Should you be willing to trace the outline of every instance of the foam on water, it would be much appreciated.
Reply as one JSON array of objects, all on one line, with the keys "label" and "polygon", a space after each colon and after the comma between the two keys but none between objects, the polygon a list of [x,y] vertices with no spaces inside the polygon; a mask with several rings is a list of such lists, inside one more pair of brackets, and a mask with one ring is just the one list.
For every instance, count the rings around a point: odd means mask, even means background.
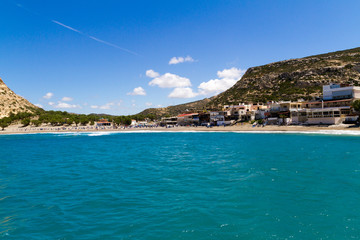
[{"label": "foam on water", "polygon": [[331,135],[347,135],[358,136],[360,135],[360,131],[353,130],[320,130],[316,131],[232,131],[235,133],[245,133],[264,134],[310,134]]},{"label": "foam on water", "polygon": [[91,132],[86,134],[88,136],[104,136],[114,134],[113,132]]},{"label": "foam on water", "polygon": [[239,133],[243,134],[244,133],[249,134],[247,133],[256,134],[295,134],[328,135],[341,135],[360,136],[360,130],[327,130],[305,131],[269,131],[265,130],[263,131],[259,130],[251,131],[211,131],[185,130],[176,131],[158,130],[127,130],[125,131],[107,131],[85,132],[53,132],[31,133],[27,133],[5,134],[0,134],[0,136],[4,135],[8,136],[9,135],[28,135],[47,134],[61,136],[103,136],[117,134],[127,134],[140,133],[138,134],[147,133]]}]

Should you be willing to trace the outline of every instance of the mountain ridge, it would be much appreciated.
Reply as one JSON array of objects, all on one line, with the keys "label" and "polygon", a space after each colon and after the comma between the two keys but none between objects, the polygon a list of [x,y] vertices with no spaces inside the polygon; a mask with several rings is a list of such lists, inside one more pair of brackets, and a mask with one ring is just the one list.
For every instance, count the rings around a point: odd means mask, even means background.
[{"label": "mountain ridge", "polygon": [[294,59],[280,61],[260,66],[249,68],[240,80],[234,86],[220,94],[207,105],[209,107],[219,107],[225,104],[236,104],[240,102],[260,102],[286,100],[311,99],[317,96],[321,95],[322,86],[326,84],[333,83],[348,85],[360,86],[360,48],[345,50]]},{"label": "mountain ridge", "polygon": [[[333,83],[348,85],[360,86],[360,47],[321,54],[299,58],[289,59],[249,68],[242,77],[229,89],[217,95],[210,98],[210,101],[198,100],[190,104],[199,107],[198,111],[206,109],[220,110],[224,105],[233,104],[238,104],[242,102],[253,102],[251,103],[284,100],[295,100],[302,99],[309,100],[321,95],[322,86],[326,84]],[[162,110],[156,113],[156,109],[151,110],[158,115],[171,114],[163,107]],[[172,111],[181,105],[187,105],[187,103],[171,106]],[[171,111],[175,115],[182,112],[177,112]],[[147,109],[142,112],[147,112]]]},{"label": "mountain ridge", "polygon": [[188,112],[196,110],[197,111],[201,110],[205,110],[204,107],[210,102],[212,98],[206,98],[204,99],[187,103],[170,106],[162,108],[150,108],[146,109],[139,113],[141,115],[150,115],[148,114],[154,115],[157,117],[173,116],[183,112]]}]

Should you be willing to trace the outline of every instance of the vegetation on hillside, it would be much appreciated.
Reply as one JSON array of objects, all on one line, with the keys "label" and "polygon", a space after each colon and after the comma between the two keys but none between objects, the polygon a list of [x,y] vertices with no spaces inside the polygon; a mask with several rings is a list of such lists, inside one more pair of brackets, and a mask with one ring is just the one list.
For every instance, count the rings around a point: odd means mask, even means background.
[{"label": "vegetation on hillside", "polygon": [[232,87],[226,91],[214,97],[190,103],[177,105],[164,108],[149,108],[140,113],[150,113],[159,116],[169,116],[177,115],[184,112],[188,109],[200,111],[204,109],[213,110],[220,110],[224,105],[233,104],[238,104],[242,102],[250,102],[254,103],[261,102],[287,100],[296,100],[300,99],[309,100],[322,95],[322,85],[333,83],[360,86],[360,47],[352,49],[311,56],[297,59],[293,59],[271,63],[261,66],[249,68],[242,78]]},{"label": "vegetation on hillside", "polygon": [[139,121],[146,119],[154,120],[155,116],[151,114],[143,115],[139,114],[126,116],[115,116],[103,114],[77,114],[69,113],[65,111],[46,111],[42,109],[35,109],[33,113],[26,112],[22,112],[15,114],[11,113],[9,117],[5,117],[0,120],[0,126],[2,130],[12,124],[22,124],[23,127],[28,126],[39,126],[42,124],[47,124],[53,126],[57,126],[82,125],[84,126],[89,124],[92,125],[97,121],[104,118],[118,126],[123,125],[130,125],[132,119]]},{"label": "vegetation on hillside", "polygon": [[150,114],[156,116],[157,118],[175,116],[181,113],[188,112],[205,110],[206,108],[206,104],[210,102],[212,98],[205,98],[205,99],[193,102],[171,106],[164,108],[150,108],[143,111],[138,114],[142,115],[146,115]]},{"label": "vegetation on hillside", "polygon": [[33,113],[38,107],[32,104],[28,101],[22,97],[16,94],[10,89],[8,88],[1,78],[0,79],[0,118],[5,116],[9,116],[10,112],[17,113],[24,112]]},{"label": "vegetation on hillside", "polygon": [[257,67],[249,68],[242,78],[231,88],[215,97],[208,103],[207,107],[218,108],[226,104],[237,104],[241,102],[261,102],[287,100],[296,100],[301,99],[308,100],[321,95],[322,86],[326,84],[335,83],[347,85],[360,86],[360,47],[352,49],[295,59],[277,62]]},{"label": "vegetation on hillside", "polygon": [[300,99],[309,100],[317,96],[321,96],[322,85],[333,83],[360,86],[360,48],[356,48],[347,50],[282,61],[256,67],[249,68],[241,79],[232,87],[226,91],[216,96],[198,101],[162,108],[150,108],[145,110],[138,114],[130,116],[125,116],[71,114],[66,112],[54,111],[45,111],[36,107],[7,88],[0,78],[0,101],[3,97],[0,107],[6,115],[10,111],[14,112],[0,120],[0,127],[5,127],[12,123],[20,123],[24,126],[32,125],[39,126],[44,123],[56,126],[78,124],[84,125],[93,123],[101,118],[105,118],[118,125],[126,125],[130,124],[131,119],[142,120],[145,118],[156,119],[164,117],[177,115],[181,113],[188,112],[208,110],[219,110],[225,105],[234,104],[238,104],[242,102],[253,102],[251,103],[285,100],[296,100]]}]

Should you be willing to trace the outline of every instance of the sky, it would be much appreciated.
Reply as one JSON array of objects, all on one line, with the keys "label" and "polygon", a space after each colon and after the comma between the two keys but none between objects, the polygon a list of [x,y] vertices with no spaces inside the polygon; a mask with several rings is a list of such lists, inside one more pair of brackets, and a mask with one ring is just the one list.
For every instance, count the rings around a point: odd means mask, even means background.
[{"label": "sky", "polygon": [[360,31],[359,27],[360,17],[360,1],[310,0],[293,1],[287,0],[217,0],[181,0],[162,1],[134,0],[129,1],[115,0],[102,1],[98,0],[77,1],[71,0],[52,1],[38,0],[0,0],[1,15],[0,24],[0,77],[13,91],[46,110],[58,110],[79,113],[104,113],[118,115],[136,114],[149,107],[162,107],[194,101],[213,96],[229,88],[238,81],[248,68],[282,60],[359,47]]}]

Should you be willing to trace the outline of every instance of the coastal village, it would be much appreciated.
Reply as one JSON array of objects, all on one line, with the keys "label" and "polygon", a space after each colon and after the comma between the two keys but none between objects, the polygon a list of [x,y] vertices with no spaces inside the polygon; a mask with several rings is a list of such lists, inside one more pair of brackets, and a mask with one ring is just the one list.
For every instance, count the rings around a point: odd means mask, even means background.
[{"label": "coastal village", "polygon": [[103,113],[79,114],[70,112],[53,110],[47,111],[31,103],[22,97],[17,95],[0,79],[0,128],[1,132],[27,132],[109,130],[163,128],[174,129],[186,129],[183,127],[194,127],[211,128],[217,126],[233,126],[233,130],[249,129],[268,126],[267,130],[284,126],[280,129],[304,129],[309,130],[312,125],[314,128],[323,127],[350,128],[359,127],[360,103],[360,48],[351,49],[296,59],[292,59],[249,68],[241,78],[231,87],[215,96],[192,102],[164,107],[146,109],[139,113],[132,115],[111,115]]},{"label": "coastal village", "polygon": [[0,240],[50,239],[117,240],[237,240],[360,240],[360,30],[360,0],[337,1],[285,0],[198,0],[167,1],[131,0],[52,1],[40,0],[0,0],[2,17],[0,49]]},{"label": "coastal village", "polygon": [[160,125],[169,127],[176,126],[222,126],[233,125],[238,123],[251,122],[254,126],[259,125],[265,126],[266,125],[337,125],[345,123],[355,123],[359,116],[354,112],[351,106],[354,101],[360,99],[360,87],[354,86],[345,86],[337,84],[323,85],[323,96],[310,101],[306,101],[301,99],[297,101],[289,101],[269,102],[265,104],[261,103],[240,103],[237,105],[225,105],[221,111],[204,111],[188,112],[175,116],[161,119]]},{"label": "coastal village", "polygon": [[203,109],[188,109],[184,112],[176,116],[166,117],[159,119],[152,119],[146,118],[143,120],[133,119],[127,124],[120,124],[112,119],[102,118],[96,121],[78,124],[73,121],[55,124],[49,123],[42,123],[37,126],[28,123],[27,125],[17,123],[8,127],[3,127],[2,133],[11,132],[44,132],[53,131],[57,132],[76,131],[112,131],[130,129],[144,129],[190,127],[205,127],[209,128],[223,126],[256,127],[277,126],[351,126],[358,123],[359,113],[353,107],[353,103],[360,99],[360,87],[356,86],[346,86],[339,84],[329,84],[322,87],[322,96],[315,97],[309,101],[301,99],[297,101],[270,101],[266,103],[240,103],[237,105],[224,105],[221,111],[215,111]]}]

